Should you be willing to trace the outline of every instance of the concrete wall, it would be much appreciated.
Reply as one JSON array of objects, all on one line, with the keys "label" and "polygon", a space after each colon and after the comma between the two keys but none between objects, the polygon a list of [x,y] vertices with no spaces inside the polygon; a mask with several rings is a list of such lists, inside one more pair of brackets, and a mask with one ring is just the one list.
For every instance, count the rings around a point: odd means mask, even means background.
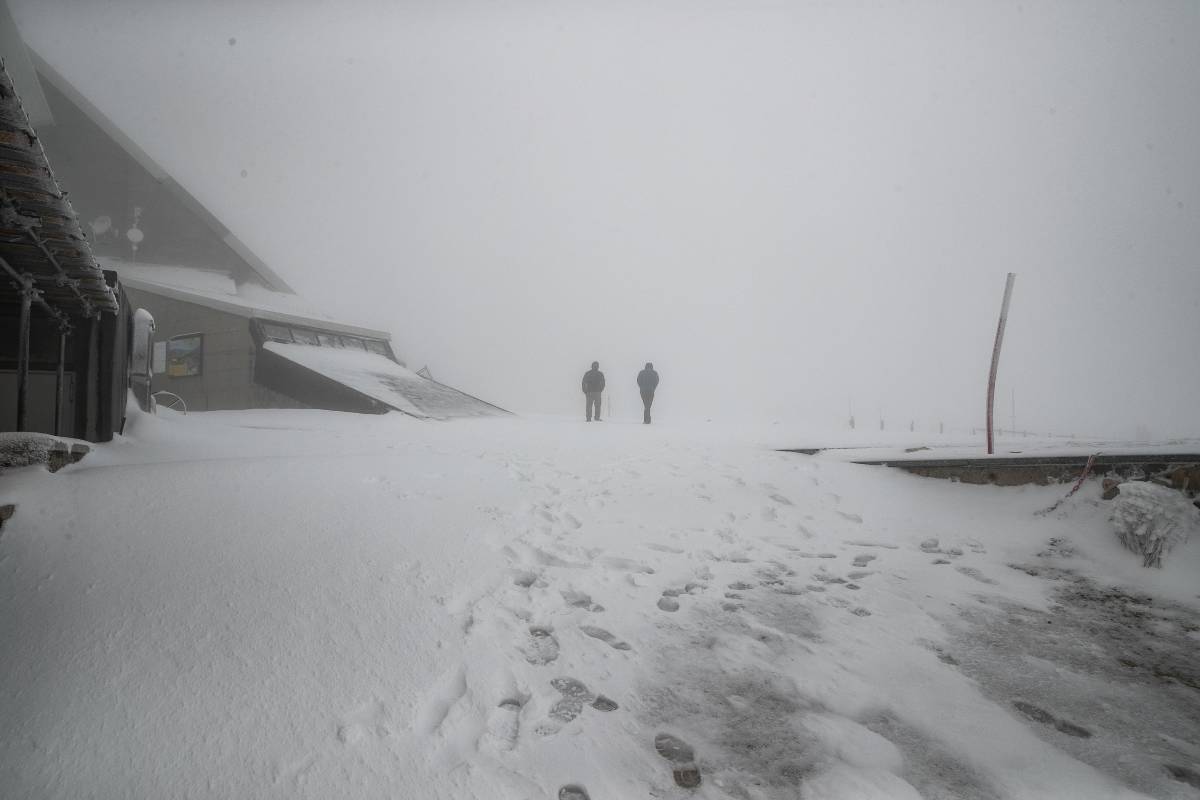
[{"label": "concrete wall", "polygon": [[143,308],[152,314],[156,322],[155,342],[163,342],[177,335],[199,333],[204,335],[201,375],[186,377],[171,377],[162,373],[153,375],[153,391],[169,390],[183,398],[189,411],[223,410],[270,407],[277,408],[298,408],[304,406],[294,400],[257,384],[253,381],[256,347],[250,332],[250,319],[140,290],[127,289],[133,306]]}]

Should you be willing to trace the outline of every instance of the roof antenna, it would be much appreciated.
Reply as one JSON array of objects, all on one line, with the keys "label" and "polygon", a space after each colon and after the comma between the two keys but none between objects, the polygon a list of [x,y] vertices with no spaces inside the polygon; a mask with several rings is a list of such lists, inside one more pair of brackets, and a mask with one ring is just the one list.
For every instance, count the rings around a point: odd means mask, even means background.
[{"label": "roof antenna", "polygon": [[144,232],[139,228],[141,214],[143,209],[139,206],[135,206],[133,210],[134,219],[132,226],[126,231],[126,238],[130,241],[132,250],[132,260],[136,262],[136,256],[139,244],[144,240]]}]

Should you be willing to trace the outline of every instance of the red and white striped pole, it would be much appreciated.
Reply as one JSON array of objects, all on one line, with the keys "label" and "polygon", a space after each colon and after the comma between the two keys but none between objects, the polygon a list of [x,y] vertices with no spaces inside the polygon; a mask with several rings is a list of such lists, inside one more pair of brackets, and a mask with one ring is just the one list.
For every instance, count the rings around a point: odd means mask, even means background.
[{"label": "red and white striped pole", "polygon": [[996,379],[1000,354],[1011,296],[1016,273],[1008,273],[998,326],[994,345],[988,382],[987,397],[987,451],[989,455],[994,454],[993,420],[994,399]]}]

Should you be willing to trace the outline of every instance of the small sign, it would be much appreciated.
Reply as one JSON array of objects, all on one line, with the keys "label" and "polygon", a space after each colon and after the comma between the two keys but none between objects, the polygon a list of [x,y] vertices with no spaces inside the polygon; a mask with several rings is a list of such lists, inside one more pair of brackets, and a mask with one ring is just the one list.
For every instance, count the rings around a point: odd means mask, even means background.
[{"label": "small sign", "polygon": [[167,343],[167,373],[169,377],[187,377],[198,376],[202,373],[203,351],[203,334],[186,334],[171,338]]}]

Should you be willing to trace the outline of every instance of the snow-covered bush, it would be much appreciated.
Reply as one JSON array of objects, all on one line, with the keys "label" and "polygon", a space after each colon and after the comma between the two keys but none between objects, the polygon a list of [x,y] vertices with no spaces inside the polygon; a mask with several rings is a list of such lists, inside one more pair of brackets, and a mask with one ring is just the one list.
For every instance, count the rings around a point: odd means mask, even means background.
[{"label": "snow-covered bush", "polygon": [[1115,498],[1110,520],[1119,539],[1129,550],[1142,555],[1144,566],[1161,567],[1162,559],[1171,549],[1186,542],[1195,528],[1200,527],[1200,513],[1179,491],[1148,482],[1127,482],[1120,484],[1120,494]]}]

